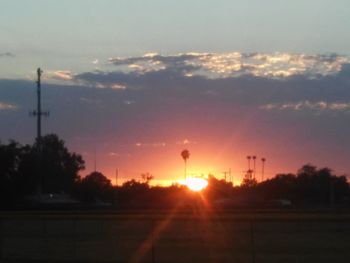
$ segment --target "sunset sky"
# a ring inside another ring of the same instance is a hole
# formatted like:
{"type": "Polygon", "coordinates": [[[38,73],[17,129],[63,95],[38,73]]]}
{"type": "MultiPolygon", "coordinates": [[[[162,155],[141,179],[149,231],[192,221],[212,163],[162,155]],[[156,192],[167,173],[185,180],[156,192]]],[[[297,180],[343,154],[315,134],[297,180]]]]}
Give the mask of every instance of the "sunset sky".
{"type": "Polygon", "coordinates": [[[95,155],[98,169],[114,181],[116,167],[122,179],[140,178],[141,173],[149,172],[154,175],[157,183],[163,183],[183,178],[184,163],[179,153],[186,148],[192,153],[188,161],[189,174],[198,176],[212,173],[222,178],[224,172],[231,168],[236,184],[240,181],[247,167],[246,155],[258,155],[257,174],[260,180],[261,158],[266,157],[266,176],[271,177],[280,172],[294,172],[307,162],[321,167],[328,166],[340,174],[350,174],[350,2],[346,0],[248,0],[244,1],[174,0],[99,0],[0,0],[0,139],[3,144],[12,139],[25,143],[33,143],[36,133],[35,119],[27,113],[34,109],[36,101],[35,72],[37,67],[44,69],[42,89],[43,108],[50,111],[50,117],[43,120],[43,133],[56,133],[66,142],[69,149],[82,154],[86,162],[85,175],[93,170],[95,155]]]}

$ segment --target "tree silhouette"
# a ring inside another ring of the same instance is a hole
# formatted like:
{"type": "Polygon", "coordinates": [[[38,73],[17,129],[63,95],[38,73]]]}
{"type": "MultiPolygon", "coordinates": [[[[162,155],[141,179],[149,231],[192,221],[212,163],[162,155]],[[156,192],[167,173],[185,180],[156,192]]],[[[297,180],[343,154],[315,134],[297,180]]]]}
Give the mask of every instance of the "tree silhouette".
{"type": "Polygon", "coordinates": [[[253,172],[253,170],[249,169],[246,174],[245,174],[241,184],[241,186],[246,188],[247,187],[253,187],[257,185],[257,183],[256,179],[252,176],[253,172]]]}
{"type": "Polygon", "coordinates": [[[147,172],[148,173],[143,173],[142,172],[141,177],[144,183],[145,182],[147,184],[149,184],[151,180],[155,179],[153,178],[155,177],[151,174],[147,172]]]}
{"type": "Polygon", "coordinates": [[[206,197],[212,200],[223,198],[228,198],[233,188],[232,189],[233,186],[231,182],[227,182],[226,180],[221,180],[217,179],[214,175],[209,174],[208,177],[208,185],[204,191],[206,197]]]}
{"type": "Polygon", "coordinates": [[[41,164],[42,178],[38,178],[38,169],[37,162],[38,144],[28,147],[24,152],[19,169],[20,176],[24,185],[26,194],[31,194],[35,192],[39,179],[44,193],[53,193],[72,192],[75,181],[78,179],[78,174],[84,167],[84,162],[81,156],[75,153],[71,153],[66,147],[64,141],[54,134],[49,134],[41,138],[41,145],[42,157],[41,164]]]}
{"type": "MultiPolygon", "coordinates": [[[[158,187],[150,186],[149,182],[154,178],[150,173],[141,174],[142,181],[131,180],[126,182],[120,187],[113,188],[110,181],[102,173],[94,172],[83,178],[79,177],[78,172],[84,168],[84,162],[80,155],[69,152],[64,143],[57,135],[51,134],[43,137],[41,142],[42,152],[43,190],[47,193],[75,193],[78,198],[87,202],[117,200],[116,204],[123,208],[134,207],[173,207],[179,204],[183,205],[190,204],[193,200],[194,195],[185,187],[180,185],[169,187],[158,187]]],[[[256,178],[252,176],[253,169],[247,171],[240,187],[234,187],[224,180],[218,180],[210,175],[208,180],[209,185],[203,192],[209,202],[222,199],[250,200],[258,200],[260,205],[266,201],[271,201],[279,199],[289,199],[295,206],[348,205],[350,198],[350,190],[346,176],[337,176],[328,167],[319,169],[311,164],[307,164],[300,168],[296,174],[279,174],[270,179],[263,181],[265,158],[262,158],[262,182],[257,184],[256,178]]],[[[37,165],[37,154],[38,148],[37,144],[24,146],[14,141],[10,141],[7,145],[0,142],[0,208],[9,208],[14,209],[25,204],[25,197],[35,193],[38,180],[37,165]]],[[[182,150],[181,156],[185,162],[185,179],[187,176],[186,167],[190,154],[188,150],[182,150]]],[[[248,156],[248,169],[252,156],[248,156]]]]}
{"type": "Polygon", "coordinates": [[[181,154],[182,157],[185,163],[184,174],[186,180],[187,177],[187,160],[189,159],[190,153],[187,149],[186,149],[182,151],[181,154]]]}
{"type": "Polygon", "coordinates": [[[84,168],[84,162],[80,155],[68,151],[64,144],[64,141],[60,140],[57,135],[51,134],[41,138],[42,161],[40,170],[44,173],[42,179],[39,176],[37,161],[38,151],[38,144],[24,146],[12,140],[8,145],[0,144],[0,205],[3,207],[15,202],[22,202],[24,197],[36,193],[39,182],[43,187],[44,192],[49,193],[71,193],[78,178],[78,172],[84,168]]]}
{"type": "Polygon", "coordinates": [[[296,175],[292,174],[278,174],[273,178],[263,182],[258,186],[266,199],[290,199],[293,203],[301,205],[328,204],[341,203],[348,199],[349,195],[349,186],[345,176],[335,176],[330,168],[323,168],[319,169],[315,166],[308,164],[299,169],[296,175]]]}
{"type": "Polygon", "coordinates": [[[96,171],[94,171],[78,181],[77,186],[76,195],[77,193],[78,198],[86,202],[103,201],[111,201],[113,194],[113,188],[110,180],[101,173],[96,171]]]}
{"type": "Polygon", "coordinates": [[[0,204],[5,205],[9,205],[5,203],[11,202],[23,196],[23,192],[20,186],[21,184],[21,177],[19,172],[19,168],[21,164],[24,153],[27,148],[14,141],[10,141],[9,145],[4,145],[0,143],[0,204]]]}
{"type": "Polygon", "coordinates": [[[54,134],[50,134],[45,136],[41,138],[42,156],[43,186],[43,190],[47,192],[55,192],[70,191],[72,188],[74,183],[78,178],[78,172],[84,168],[84,162],[81,156],[75,153],[70,153],[66,147],[64,141],[58,138],[58,136],[54,134]]]}

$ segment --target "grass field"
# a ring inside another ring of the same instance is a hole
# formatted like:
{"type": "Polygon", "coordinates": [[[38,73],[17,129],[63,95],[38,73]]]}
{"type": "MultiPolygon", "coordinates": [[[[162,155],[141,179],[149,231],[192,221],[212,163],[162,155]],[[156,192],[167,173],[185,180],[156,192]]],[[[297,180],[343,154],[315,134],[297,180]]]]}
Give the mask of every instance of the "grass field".
{"type": "Polygon", "coordinates": [[[2,262],[166,262],[267,262],[271,263],[294,262],[314,262],[319,263],[328,262],[348,262],[350,258],[350,212],[318,211],[284,211],[272,210],[268,211],[247,210],[216,213],[205,211],[186,212],[172,211],[155,212],[149,211],[114,213],[98,211],[94,212],[21,212],[1,213],[1,237],[0,241],[2,262]]]}

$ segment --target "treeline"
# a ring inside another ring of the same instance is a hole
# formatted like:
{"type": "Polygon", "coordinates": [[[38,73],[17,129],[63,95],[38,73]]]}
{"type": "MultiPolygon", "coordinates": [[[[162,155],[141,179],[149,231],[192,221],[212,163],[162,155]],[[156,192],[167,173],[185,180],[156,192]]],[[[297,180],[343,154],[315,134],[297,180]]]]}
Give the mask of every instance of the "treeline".
{"type": "Polygon", "coordinates": [[[0,144],[0,204],[3,206],[10,206],[21,201],[26,197],[33,195],[39,192],[46,193],[60,193],[65,192],[70,194],[74,192],[76,185],[79,181],[79,172],[84,169],[84,161],[80,155],[71,152],[65,147],[64,142],[57,135],[52,134],[42,137],[40,145],[37,142],[33,145],[22,145],[15,141],[11,141],[7,144],[0,144]]]}
{"type": "Polygon", "coordinates": [[[347,177],[345,175],[337,176],[328,168],[317,169],[314,165],[306,164],[295,174],[278,174],[273,178],[265,181],[256,186],[257,191],[265,200],[278,199],[286,199],[291,200],[295,205],[320,204],[336,204],[347,203],[349,200],[349,185],[347,181],[347,177]]]}
{"type": "Polygon", "coordinates": [[[251,206],[267,207],[283,200],[295,206],[338,205],[348,206],[350,194],[349,186],[346,176],[337,176],[328,168],[318,168],[309,164],[304,166],[295,174],[278,174],[274,178],[258,183],[253,179],[244,179],[241,186],[234,186],[229,182],[215,178],[215,176],[209,175],[207,188],[200,193],[191,192],[185,186],[177,185],[166,187],[150,186],[150,181],[154,178],[149,174],[143,174],[139,180],[133,179],[126,182],[121,186],[117,187],[113,186],[110,180],[99,172],[93,172],[83,177],[79,176],[85,167],[84,161],[80,155],[69,151],[62,140],[55,134],[43,136],[39,145],[37,141],[32,145],[22,145],[14,141],[4,144],[0,143],[0,208],[7,208],[23,207],[39,193],[54,195],[60,195],[64,194],[75,200],[79,200],[79,204],[83,205],[106,204],[113,208],[169,208],[181,206],[191,208],[202,205],[222,208],[251,206]]]}

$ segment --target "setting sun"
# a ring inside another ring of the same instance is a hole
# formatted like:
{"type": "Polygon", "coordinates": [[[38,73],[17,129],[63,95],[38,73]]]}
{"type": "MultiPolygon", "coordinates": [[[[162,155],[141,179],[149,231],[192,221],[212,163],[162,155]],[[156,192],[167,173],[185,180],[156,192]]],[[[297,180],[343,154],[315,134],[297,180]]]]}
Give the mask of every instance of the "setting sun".
{"type": "Polygon", "coordinates": [[[194,191],[200,191],[206,188],[208,184],[208,181],[206,179],[202,178],[188,178],[182,183],[185,185],[191,190],[194,191]]]}

